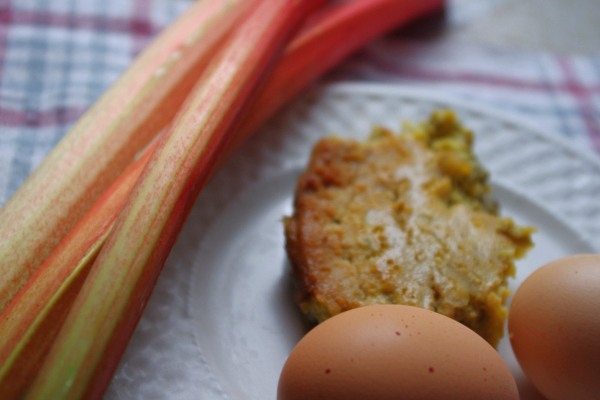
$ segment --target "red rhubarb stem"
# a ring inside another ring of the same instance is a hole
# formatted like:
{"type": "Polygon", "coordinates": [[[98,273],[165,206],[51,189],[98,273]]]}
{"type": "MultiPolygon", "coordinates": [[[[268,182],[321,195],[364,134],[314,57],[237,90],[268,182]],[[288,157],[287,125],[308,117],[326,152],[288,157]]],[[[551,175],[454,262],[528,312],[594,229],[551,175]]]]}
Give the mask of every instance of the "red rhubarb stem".
{"type": "Polygon", "coordinates": [[[245,140],[271,116],[291,99],[295,97],[312,82],[340,63],[350,55],[376,38],[417,18],[442,9],[445,0],[358,0],[347,2],[343,2],[327,8],[313,18],[310,23],[286,49],[285,54],[252,107],[246,115],[235,143],[240,143],[245,140]]]}

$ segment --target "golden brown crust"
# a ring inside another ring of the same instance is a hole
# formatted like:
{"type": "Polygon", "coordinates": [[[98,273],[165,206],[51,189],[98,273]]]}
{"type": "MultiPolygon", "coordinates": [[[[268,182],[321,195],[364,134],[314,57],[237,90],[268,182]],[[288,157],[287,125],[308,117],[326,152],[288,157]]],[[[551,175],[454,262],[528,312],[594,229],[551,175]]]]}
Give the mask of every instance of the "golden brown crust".
{"type": "Polygon", "coordinates": [[[506,312],[504,302],[508,294],[507,279],[514,274],[514,259],[522,255],[531,245],[531,228],[516,226],[511,219],[498,217],[496,204],[488,199],[490,189],[487,174],[472,153],[472,134],[460,125],[453,113],[439,111],[423,124],[408,127],[403,135],[394,135],[385,129],[376,128],[366,143],[329,137],[315,145],[308,167],[299,179],[295,195],[294,214],[285,219],[286,249],[293,268],[300,308],[310,319],[319,322],[348,309],[374,303],[396,303],[411,304],[434,310],[463,322],[495,345],[501,337],[506,312]]]}

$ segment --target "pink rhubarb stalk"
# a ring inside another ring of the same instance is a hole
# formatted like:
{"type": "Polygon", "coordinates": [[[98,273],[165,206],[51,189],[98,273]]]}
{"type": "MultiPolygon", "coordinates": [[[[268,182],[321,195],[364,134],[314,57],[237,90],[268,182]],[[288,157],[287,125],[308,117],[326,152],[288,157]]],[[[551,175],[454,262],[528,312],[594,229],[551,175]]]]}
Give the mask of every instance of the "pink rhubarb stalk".
{"type": "MultiPolygon", "coordinates": [[[[36,372],[69,309],[74,296],[78,291],[126,198],[153,149],[152,147],[120,177],[42,265],[19,294],[0,316],[0,367],[0,398],[14,398],[23,391],[36,372]]],[[[239,142],[253,132],[284,104],[296,95],[311,82],[354,51],[385,32],[442,6],[442,0],[412,1],[382,0],[362,0],[335,5],[324,9],[313,20],[291,43],[258,97],[236,134],[235,142],[239,142]]]]}
{"type": "Polygon", "coordinates": [[[142,157],[128,168],[113,184],[51,254],[12,301],[0,315],[0,395],[0,399],[11,399],[22,398],[32,379],[37,373],[90,269],[110,230],[116,217],[123,207],[135,183],[151,154],[152,147],[142,157]]]}
{"type": "Polygon", "coordinates": [[[260,80],[265,74],[296,25],[319,4],[320,0],[262,0],[242,24],[195,88],[177,116],[171,128],[166,132],[145,168],[87,278],[29,394],[30,399],[69,398],[99,398],[104,391],[132,332],[137,323],[164,262],[198,193],[205,184],[235,129],[234,121],[238,119],[260,80]]]}
{"type": "Polygon", "coordinates": [[[138,151],[145,146],[169,123],[212,56],[213,52],[236,23],[249,3],[245,0],[212,0],[195,2],[140,55],[121,77],[77,123],[19,189],[0,210],[0,311],[4,309],[17,292],[33,274],[53,249],[108,187],[134,159],[138,151]]]}

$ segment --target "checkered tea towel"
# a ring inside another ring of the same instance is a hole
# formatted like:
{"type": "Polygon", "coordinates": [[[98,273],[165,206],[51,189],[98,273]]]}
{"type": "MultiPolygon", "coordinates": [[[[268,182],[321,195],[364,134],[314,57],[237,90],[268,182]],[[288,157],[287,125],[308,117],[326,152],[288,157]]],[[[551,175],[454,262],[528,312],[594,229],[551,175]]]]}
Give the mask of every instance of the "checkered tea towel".
{"type": "MultiPolygon", "coordinates": [[[[0,0],[0,205],[4,204],[11,195],[77,119],[121,73],[140,50],[164,27],[190,4],[190,0],[0,0]]],[[[464,99],[521,116],[550,131],[569,139],[585,151],[600,153],[600,56],[575,56],[525,52],[479,45],[459,45],[442,41],[424,42],[396,36],[378,41],[350,59],[326,77],[325,81],[365,81],[433,89],[446,96],[464,99]]]]}

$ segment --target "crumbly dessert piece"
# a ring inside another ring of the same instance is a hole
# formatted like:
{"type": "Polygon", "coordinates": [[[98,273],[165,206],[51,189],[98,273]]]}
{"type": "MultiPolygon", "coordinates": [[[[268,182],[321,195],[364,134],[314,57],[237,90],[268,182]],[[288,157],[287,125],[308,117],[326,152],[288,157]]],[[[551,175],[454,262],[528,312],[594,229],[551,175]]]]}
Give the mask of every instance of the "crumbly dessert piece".
{"type": "Polygon", "coordinates": [[[499,216],[497,204],[489,199],[488,174],[473,153],[473,134],[461,125],[452,111],[435,111],[429,119],[420,125],[406,125],[403,134],[397,135],[377,126],[366,143],[334,137],[322,139],[315,145],[307,170],[301,175],[296,189],[293,215],[285,218],[286,251],[291,262],[300,309],[316,323],[349,309],[375,303],[409,304],[433,310],[457,320],[473,329],[495,347],[501,338],[506,315],[507,281],[515,272],[514,260],[522,256],[532,245],[531,235],[534,228],[517,226],[510,218],[499,216]]]}

